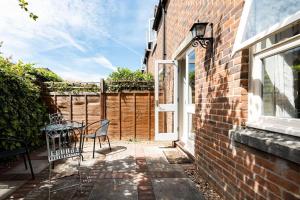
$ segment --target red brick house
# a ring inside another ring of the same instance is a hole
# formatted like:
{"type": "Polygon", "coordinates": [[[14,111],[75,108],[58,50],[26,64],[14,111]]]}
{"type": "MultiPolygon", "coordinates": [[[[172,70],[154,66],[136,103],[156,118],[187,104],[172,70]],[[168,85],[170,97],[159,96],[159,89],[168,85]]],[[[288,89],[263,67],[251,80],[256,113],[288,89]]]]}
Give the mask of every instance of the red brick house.
{"type": "Polygon", "coordinates": [[[194,157],[198,173],[213,185],[220,194],[226,199],[300,199],[300,61],[300,1],[290,0],[222,0],[215,1],[201,0],[161,0],[155,8],[154,18],[149,20],[150,24],[149,39],[145,53],[144,62],[147,71],[153,73],[156,81],[155,99],[156,111],[155,136],[156,140],[170,140],[174,141],[194,157]],[[200,34],[197,41],[191,32],[191,28],[196,23],[207,22],[205,35],[200,34]]]}

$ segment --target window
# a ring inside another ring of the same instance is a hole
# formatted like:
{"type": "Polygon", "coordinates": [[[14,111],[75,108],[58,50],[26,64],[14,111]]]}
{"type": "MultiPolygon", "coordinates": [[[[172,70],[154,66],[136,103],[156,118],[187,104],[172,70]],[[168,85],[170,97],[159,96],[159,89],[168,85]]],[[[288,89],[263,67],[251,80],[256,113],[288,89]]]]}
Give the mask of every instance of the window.
{"type": "Polygon", "coordinates": [[[299,24],[295,24],[289,28],[280,31],[257,43],[251,48],[252,55],[252,64],[250,76],[249,105],[249,109],[248,126],[292,135],[300,137],[300,46],[299,24]]]}
{"type": "MultiPolygon", "coordinates": [[[[149,24],[147,38],[147,42],[150,42],[155,43],[156,41],[157,36],[157,32],[156,31],[152,29],[154,21],[154,18],[150,18],[152,19],[149,19],[149,24]]],[[[154,46],[153,44],[152,46],[154,46]]]]}
{"type": "Polygon", "coordinates": [[[263,87],[262,91],[263,107],[263,116],[271,116],[291,118],[300,118],[300,101],[299,97],[300,89],[300,49],[299,47],[262,59],[263,67],[263,87]]]}
{"type": "Polygon", "coordinates": [[[300,19],[300,1],[294,0],[278,0],[274,1],[266,0],[246,0],[241,19],[236,39],[233,50],[233,53],[241,49],[248,47],[252,45],[259,40],[269,35],[282,28],[283,28],[300,19]]]}

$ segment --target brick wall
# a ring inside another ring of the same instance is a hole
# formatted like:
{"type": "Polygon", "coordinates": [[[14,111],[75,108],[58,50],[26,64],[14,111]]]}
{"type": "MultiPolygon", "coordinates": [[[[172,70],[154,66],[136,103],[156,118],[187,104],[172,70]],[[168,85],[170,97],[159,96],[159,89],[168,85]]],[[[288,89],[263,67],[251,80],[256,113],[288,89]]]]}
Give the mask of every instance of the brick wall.
{"type": "MultiPolygon", "coordinates": [[[[208,52],[202,48],[196,48],[196,131],[195,156],[198,173],[214,185],[221,195],[227,199],[295,199],[300,198],[300,166],[296,164],[272,155],[253,149],[241,144],[232,145],[228,134],[234,125],[244,125],[247,120],[248,106],[248,74],[249,52],[245,50],[231,57],[231,53],[244,2],[243,0],[220,0],[216,1],[200,0],[191,0],[187,1],[177,0],[170,0],[167,6],[166,27],[166,43],[167,59],[171,59],[172,55],[187,35],[192,24],[198,20],[213,23],[215,41],[214,46],[214,58],[207,58],[208,52]]],[[[148,59],[148,68],[150,72],[154,71],[154,61],[163,58],[162,46],[163,30],[161,27],[158,32],[157,46],[148,59]]]]}

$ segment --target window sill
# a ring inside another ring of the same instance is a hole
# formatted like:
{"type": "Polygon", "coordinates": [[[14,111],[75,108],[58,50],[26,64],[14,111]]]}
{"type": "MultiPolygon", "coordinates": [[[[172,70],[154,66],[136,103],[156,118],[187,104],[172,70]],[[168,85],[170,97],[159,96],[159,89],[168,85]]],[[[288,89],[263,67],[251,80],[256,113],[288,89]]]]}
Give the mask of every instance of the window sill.
{"type": "Polygon", "coordinates": [[[259,120],[253,121],[254,122],[249,122],[248,121],[247,126],[250,127],[257,129],[266,130],[266,131],[279,133],[289,135],[300,138],[300,120],[298,119],[283,118],[269,117],[260,117],[259,120]]]}
{"type": "Polygon", "coordinates": [[[289,136],[273,132],[262,130],[255,129],[251,128],[244,128],[246,129],[234,130],[230,131],[230,138],[235,141],[265,152],[269,153],[290,161],[300,164],[300,137],[289,136]]]}

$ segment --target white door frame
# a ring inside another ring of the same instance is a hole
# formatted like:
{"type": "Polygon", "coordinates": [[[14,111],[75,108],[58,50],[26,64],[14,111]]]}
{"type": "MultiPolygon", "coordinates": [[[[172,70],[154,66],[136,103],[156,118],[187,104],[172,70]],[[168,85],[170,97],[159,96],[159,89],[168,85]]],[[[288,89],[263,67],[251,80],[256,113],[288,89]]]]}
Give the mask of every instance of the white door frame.
{"type": "Polygon", "coordinates": [[[189,152],[193,154],[194,152],[194,138],[190,138],[189,136],[192,135],[194,136],[195,133],[190,133],[189,127],[190,123],[188,118],[188,114],[195,114],[195,104],[190,104],[188,103],[189,97],[189,81],[190,83],[189,76],[189,62],[190,64],[189,56],[194,50],[194,48],[189,48],[185,53],[185,71],[186,69],[184,80],[185,78],[184,85],[184,89],[183,108],[183,122],[184,120],[183,126],[183,130],[182,128],[183,133],[182,137],[183,141],[186,145],[185,147],[189,152]]]}
{"type": "Polygon", "coordinates": [[[156,60],[155,63],[155,140],[158,141],[174,141],[178,140],[178,65],[177,61],[173,60],[156,60]],[[174,79],[174,95],[173,104],[159,104],[159,66],[166,64],[172,64],[174,68],[173,72],[175,73],[173,75],[174,79]],[[173,121],[174,129],[173,127],[174,132],[172,133],[160,133],[159,130],[159,112],[173,112],[174,114],[173,121]]]}

